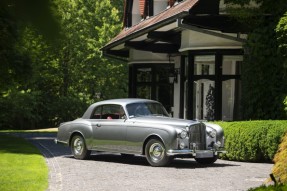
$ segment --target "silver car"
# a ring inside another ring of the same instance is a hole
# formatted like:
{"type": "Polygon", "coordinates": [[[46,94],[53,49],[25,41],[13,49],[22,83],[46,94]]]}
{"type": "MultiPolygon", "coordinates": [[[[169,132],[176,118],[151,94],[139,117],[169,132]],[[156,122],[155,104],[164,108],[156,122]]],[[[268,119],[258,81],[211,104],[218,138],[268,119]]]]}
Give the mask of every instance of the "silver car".
{"type": "Polygon", "coordinates": [[[161,103],[152,100],[142,99],[115,99],[111,100],[101,101],[90,106],[81,118],[61,124],[58,130],[56,143],[62,143],[71,147],[72,153],[76,159],[84,159],[88,158],[92,151],[103,151],[116,153],[120,153],[124,155],[144,155],[151,166],[165,166],[174,158],[180,157],[181,158],[185,157],[194,158],[197,162],[205,164],[212,164],[217,160],[218,154],[223,152],[224,142],[224,136],[222,128],[219,125],[204,123],[197,121],[171,118],[161,103]]]}

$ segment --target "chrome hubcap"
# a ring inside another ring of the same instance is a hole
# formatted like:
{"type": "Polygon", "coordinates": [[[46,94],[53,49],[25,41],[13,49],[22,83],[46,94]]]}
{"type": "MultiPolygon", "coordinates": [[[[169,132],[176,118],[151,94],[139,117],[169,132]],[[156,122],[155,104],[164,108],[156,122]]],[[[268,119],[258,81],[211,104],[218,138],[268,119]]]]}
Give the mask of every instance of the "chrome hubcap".
{"type": "Polygon", "coordinates": [[[74,153],[77,155],[81,155],[81,154],[83,150],[83,142],[80,138],[76,138],[78,139],[75,139],[74,143],[73,147],[74,145],[74,153]]]}
{"type": "Polygon", "coordinates": [[[155,143],[151,145],[149,150],[149,154],[152,161],[157,162],[158,162],[163,159],[165,150],[164,150],[163,146],[159,143],[155,143]]]}

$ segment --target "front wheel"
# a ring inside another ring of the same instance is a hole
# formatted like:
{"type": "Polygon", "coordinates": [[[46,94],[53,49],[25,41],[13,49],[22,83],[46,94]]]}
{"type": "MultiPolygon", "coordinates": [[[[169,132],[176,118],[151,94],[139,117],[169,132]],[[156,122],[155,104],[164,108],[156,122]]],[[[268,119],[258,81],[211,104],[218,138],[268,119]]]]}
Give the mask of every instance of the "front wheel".
{"type": "Polygon", "coordinates": [[[155,167],[164,166],[170,163],[171,162],[171,158],[166,155],[165,147],[163,143],[160,141],[156,139],[151,139],[151,141],[150,139],[146,145],[145,150],[145,152],[146,158],[150,165],[155,167]]]}
{"type": "Polygon", "coordinates": [[[75,137],[74,135],[71,141],[71,150],[74,157],[74,158],[83,160],[88,158],[90,156],[91,152],[90,150],[87,150],[84,138],[83,137],[79,135],[75,135],[75,137]]]}
{"type": "Polygon", "coordinates": [[[209,158],[195,158],[196,161],[201,164],[212,164],[216,161],[218,157],[216,156],[209,158]]]}

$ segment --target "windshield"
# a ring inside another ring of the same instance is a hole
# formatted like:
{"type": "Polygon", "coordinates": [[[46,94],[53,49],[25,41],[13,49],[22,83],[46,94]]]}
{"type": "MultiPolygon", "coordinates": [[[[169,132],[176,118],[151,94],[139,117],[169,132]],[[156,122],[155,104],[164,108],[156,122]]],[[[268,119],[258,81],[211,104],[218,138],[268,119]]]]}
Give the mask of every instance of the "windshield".
{"type": "Polygon", "coordinates": [[[130,118],[134,117],[145,116],[169,116],[167,112],[163,106],[161,104],[152,102],[144,102],[140,103],[135,103],[129,104],[125,107],[127,108],[128,114],[130,118]]]}

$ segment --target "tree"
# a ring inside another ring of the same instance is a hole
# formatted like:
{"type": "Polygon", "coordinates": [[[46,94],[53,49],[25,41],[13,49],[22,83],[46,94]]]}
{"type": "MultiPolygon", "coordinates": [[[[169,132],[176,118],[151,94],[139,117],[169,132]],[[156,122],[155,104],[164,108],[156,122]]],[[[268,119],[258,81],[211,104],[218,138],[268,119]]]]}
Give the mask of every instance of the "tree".
{"type": "MultiPolygon", "coordinates": [[[[48,6],[53,7],[53,15],[61,27],[57,42],[45,37],[45,33],[41,33],[42,28],[32,22],[20,23],[15,21],[15,32],[17,36],[14,43],[8,44],[23,55],[27,55],[27,67],[21,68],[20,75],[25,73],[26,79],[22,78],[9,86],[5,84],[5,88],[1,89],[2,96],[0,97],[1,111],[6,111],[0,113],[0,126],[12,128],[33,128],[38,126],[42,127],[56,125],[61,122],[71,120],[81,116],[86,108],[88,104],[104,98],[105,99],[127,96],[127,67],[125,64],[102,58],[100,48],[121,30],[121,19],[119,15],[118,7],[119,1],[115,1],[105,0],[101,1],[89,0],[57,0],[48,6]],[[22,115],[16,115],[15,110],[20,111],[22,115]],[[28,68],[30,72],[24,72],[24,68],[28,68]],[[24,105],[26,109],[21,110],[24,105]],[[20,126],[18,121],[22,121],[20,126]]],[[[15,56],[15,52],[11,52],[11,59],[15,56]]],[[[10,78],[15,81],[17,75],[10,78]]],[[[11,22],[13,26],[13,19],[6,19],[11,22]]],[[[1,75],[1,80],[6,81],[1,75]]],[[[25,59],[21,58],[18,60],[22,61],[25,59]]]]}
{"type": "Polygon", "coordinates": [[[214,101],[215,93],[215,88],[213,86],[209,85],[209,87],[206,97],[206,109],[207,111],[206,118],[208,121],[212,121],[214,120],[215,108],[215,99],[214,101]]]}
{"type": "MultiPolygon", "coordinates": [[[[280,53],[284,56],[284,64],[285,70],[287,67],[287,11],[282,18],[281,16],[281,18],[277,26],[276,27],[277,39],[279,43],[279,49],[280,53]]],[[[287,94],[284,101],[284,102],[286,114],[287,114],[287,94]]]]}
{"type": "MultiPolygon", "coordinates": [[[[250,26],[253,26],[253,30],[249,33],[247,41],[244,48],[245,50],[245,55],[242,72],[242,99],[243,111],[242,111],[244,119],[284,119],[285,117],[283,101],[287,94],[287,70],[284,65],[286,58],[283,51],[285,37],[278,33],[280,30],[275,31],[276,26],[278,27],[278,22],[282,24],[280,28],[282,28],[284,21],[279,21],[287,9],[287,5],[285,0],[280,0],[275,3],[271,0],[259,0],[255,1],[260,5],[258,8],[252,8],[251,12],[249,8],[240,7],[239,9],[233,9],[229,11],[242,22],[248,22],[250,26]],[[278,35],[282,37],[277,38],[278,35]]],[[[242,5],[250,3],[250,0],[228,0],[225,2],[242,5]]]]}

